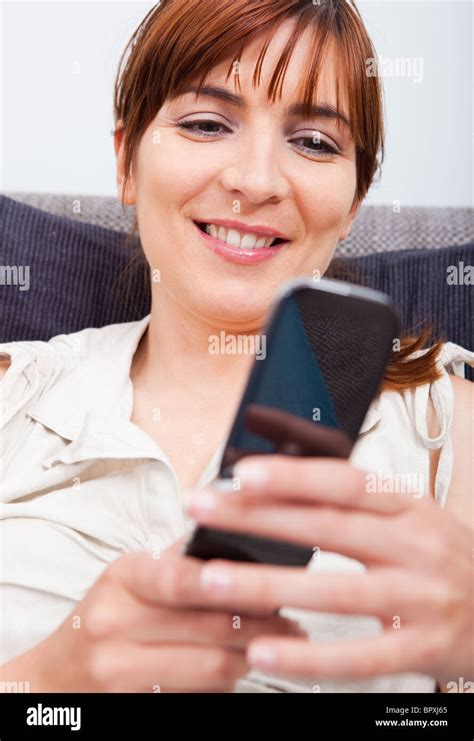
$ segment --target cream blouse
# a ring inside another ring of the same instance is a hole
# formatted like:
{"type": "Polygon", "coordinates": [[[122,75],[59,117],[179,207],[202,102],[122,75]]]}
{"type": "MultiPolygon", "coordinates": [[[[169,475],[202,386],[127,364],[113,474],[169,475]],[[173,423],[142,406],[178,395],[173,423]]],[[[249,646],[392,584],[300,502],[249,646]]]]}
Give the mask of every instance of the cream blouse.
{"type": "MultiPolygon", "coordinates": [[[[142,429],[130,421],[134,393],[130,377],[131,360],[150,320],[150,314],[139,321],[86,329],[67,335],[59,335],[48,341],[23,341],[0,344],[0,357],[9,356],[12,362],[0,383],[0,527],[2,548],[0,561],[1,631],[0,664],[25,651],[52,633],[74,608],[108,564],[128,550],[165,548],[194,525],[184,514],[177,479],[167,456],[142,429]]],[[[450,431],[453,411],[453,390],[448,373],[463,375],[465,362],[474,367],[474,353],[452,343],[445,343],[438,362],[443,372],[440,380],[404,393],[383,392],[369,409],[350,459],[355,466],[384,476],[416,470],[424,483],[423,496],[428,495],[429,449],[442,448],[434,487],[437,501],[444,507],[450,481],[453,457],[450,431]],[[427,436],[426,413],[430,394],[442,429],[436,439],[427,436]]],[[[254,670],[236,684],[235,692],[318,692],[322,691],[395,692],[434,691],[435,683],[430,677],[408,674],[353,681],[331,681],[318,678],[290,681],[254,670]]],[[[327,614],[284,608],[282,613],[300,620],[314,640],[366,635],[382,630],[375,618],[327,614]]],[[[322,570],[365,570],[363,563],[333,553],[323,552],[307,567],[322,570]]],[[[207,485],[216,477],[225,443],[224,439],[198,482],[207,485]]]]}

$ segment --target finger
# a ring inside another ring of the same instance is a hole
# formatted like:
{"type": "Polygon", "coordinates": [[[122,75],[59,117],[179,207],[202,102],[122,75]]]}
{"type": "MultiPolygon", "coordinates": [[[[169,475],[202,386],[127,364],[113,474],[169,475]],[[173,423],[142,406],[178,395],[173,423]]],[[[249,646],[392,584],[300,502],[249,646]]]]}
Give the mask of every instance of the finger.
{"type": "Polygon", "coordinates": [[[389,514],[398,513],[413,505],[413,501],[422,502],[421,494],[416,490],[411,494],[398,494],[396,482],[356,468],[344,459],[280,456],[253,456],[242,459],[236,464],[233,470],[234,477],[240,486],[241,491],[250,494],[257,494],[273,498],[309,501],[316,503],[323,503],[389,514]]]}
{"type": "Polygon", "coordinates": [[[199,693],[214,694],[229,693],[234,691],[235,684],[235,680],[231,680],[228,684],[224,683],[217,687],[208,687],[198,688],[190,686],[188,687],[162,687],[154,684],[151,688],[149,684],[131,688],[126,681],[123,685],[116,685],[114,689],[114,693],[138,693],[142,694],[153,693],[161,693],[172,694],[176,693],[183,694],[190,693],[201,694],[199,693]]]}
{"type": "Polygon", "coordinates": [[[231,612],[187,609],[181,608],[159,607],[140,601],[124,590],[120,595],[114,594],[114,599],[102,601],[100,608],[89,614],[87,625],[89,634],[99,639],[119,634],[124,639],[141,643],[192,643],[206,645],[219,645],[225,648],[244,649],[249,641],[260,635],[271,634],[282,636],[294,636],[302,635],[297,623],[282,617],[276,616],[269,618],[255,618],[243,612],[237,614],[234,608],[231,612]]]}
{"type": "Polygon", "coordinates": [[[225,648],[244,649],[251,640],[258,636],[266,633],[281,636],[301,636],[297,623],[280,617],[266,618],[252,618],[245,614],[236,614],[235,609],[231,612],[216,612],[189,610],[172,611],[168,609],[161,612],[159,625],[155,621],[139,628],[134,627],[129,632],[130,638],[143,642],[191,642],[189,643],[219,645],[225,648]]]}
{"type": "Polygon", "coordinates": [[[306,506],[302,504],[290,504],[237,494],[223,494],[210,489],[197,492],[191,499],[188,508],[188,514],[201,525],[252,534],[335,552],[371,564],[409,563],[418,553],[417,541],[394,519],[390,519],[381,514],[326,506],[306,506]]]}
{"type": "Polygon", "coordinates": [[[156,619],[140,627],[133,626],[128,634],[131,639],[143,642],[186,642],[207,645],[218,645],[226,648],[245,649],[249,641],[264,634],[273,634],[279,636],[301,636],[301,630],[296,622],[277,616],[270,618],[257,618],[251,617],[243,612],[237,614],[235,609],[230,612],[218,612],[187,610],[173,610],[167,609],[161,611],[159,625],[156,619]]]}
{"type": "Polygon", "coordinates": [[[249,663],[253,668],[300,677],[337,678],[351,678],[358,679],[402,672],[418,672],[429,673],[429,653],[435,653],[438,639],[424,636],[414,628],[405,628],[398,631],[385,632],[375,636],[355,640],[347,639],[314,643],[300,639],[257,639],[250,644],[247,655],[249,663]]]}
{"type": "MultiPolygon", "coordinates": [[[[154,607],[206,608],[212,610],[214,605],[211,597],[202,590],[200,575],[205,561],[189,557],[164,555],[162,559],[155,559],[150,551],[137,551],[126,554],[116,561],[110,569],[111,588],[115,596],[114,580],[137,598],[154,607]]],[[[255,609],[249,609],[248,613],[256,617],[273,617],[273,610],[260,603],[256,595],[255,609]]]]}
{"type": "Polygon", "coordinates": [[[441,605],[442,593],[435,583],[424,578],[410,576],[400,569],[376,569],[367,573],[337,573],[311,572],[307,569],[261,565],[257,567],[217,560],[207,563],[202,572],[203,589],[220,601],[221,606],[225,606],[231,601],[235,609],[245,610],[247,606],[255,604],[255,595],[258,594],[262,602],[276,610],[283,606],[330,613],[375,616],[386,622],[397,618],[396,623],[414,620],[420,616],[435,615],[437,606],[441,605]]]}
{"type": "Polygon", "coordinates": [[[169,693],[177,693],[181,694],[188,693],[198,694],[202,693],[211,694],[215,694],[230,693],[234,691],[235,685],[235,680],[232,680],[228,683],[223,683],[217,687],[206,687],[199,689],[192,687],[177,687],[165,688],[164,692],[169,693]]]}
{"type": "Polygon", "coordinates": [[[226,650],[212,647],[206,648],[193,645],[140,646],[134,645],[126,649],[118,650],[114,643],[101,648],[92,661],[92,672],[95,680],[107,686],[110,691],[116,692],[139,688],[143,691],[157,692],[167,688],[173,688],[179,691],[181,687],[205,690],[211,688],[227,689],[240,677],[244,676],[248,671],[248,664],[244,653],[233,650],[226,650]]]}

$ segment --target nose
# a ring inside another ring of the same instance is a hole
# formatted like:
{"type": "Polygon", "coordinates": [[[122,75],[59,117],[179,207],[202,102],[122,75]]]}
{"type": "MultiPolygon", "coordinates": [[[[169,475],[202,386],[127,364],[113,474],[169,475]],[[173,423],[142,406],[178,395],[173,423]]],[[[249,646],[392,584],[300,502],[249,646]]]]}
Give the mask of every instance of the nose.
{"type": "Polygon", "coordinates": [[[258,204],[269,201],[277,202],[288,196],[290,189],[289,183],[282,171],[275,140],[266,130],[261,130],[255,133],[251,133],[242,140],[239,147],[235,151],[235,158],[223,168],[220,178],[222,186],[236,197],[240,194],[248,201],[254,204],[258,204]]]}

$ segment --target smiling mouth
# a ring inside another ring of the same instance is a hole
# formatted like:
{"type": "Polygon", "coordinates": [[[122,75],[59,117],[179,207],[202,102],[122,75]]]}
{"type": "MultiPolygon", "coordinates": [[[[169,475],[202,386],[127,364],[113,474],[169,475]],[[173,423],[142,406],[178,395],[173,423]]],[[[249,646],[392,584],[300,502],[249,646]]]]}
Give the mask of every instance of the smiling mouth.
{"type": "Polygon", "coordinates": [[[266,249],[276,247],[286,244],[289,241],[281,238],[269,238],[250,232],[244,234],[234,229],[229,229],[222,227],[218,228],[213,235],[212,230],[212,226],[204,222],[199,222],[195,221],[196,226],[205,234],[219,239],[226,244],[229,248],[237,250],[257,251],[261,249],[266,249]],[[242,240],[246,237],[255,237],[252,245],[242,244],[242,240]],[[219,233],[223,234],[220,237],[219,233]]]}

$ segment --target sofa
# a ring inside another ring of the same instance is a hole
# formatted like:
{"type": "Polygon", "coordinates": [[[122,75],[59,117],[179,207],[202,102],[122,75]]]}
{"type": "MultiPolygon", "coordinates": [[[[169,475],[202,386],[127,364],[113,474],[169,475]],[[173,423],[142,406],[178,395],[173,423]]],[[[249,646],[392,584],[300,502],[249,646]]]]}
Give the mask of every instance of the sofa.
{"type": "MultiPolygon", "coordinates": [[[[134,207],[122,207],[116,197],[63,194],[4,192],[0,197],[0,342],[24,339],[48,339],[56,334],[71,332],[87,327],[140,319],[150,311],[150,291],[148,269],[143,257],[138,236],[129,236],[136,219],[134,207]]],[[[338,247],[330,273],[333,277],[351,280],[388,293],[399,312],[405,333],[417,332],[428,325],[433,339],[443,338],[474,350],[473,266],[474,262],[474,220],[470,208],[429,208],[397,206],[392,207],[363,205],[350,235],[338,247]]],[[[473,381],[473,370],[468,368],[466,375],[473,381]]]]}

